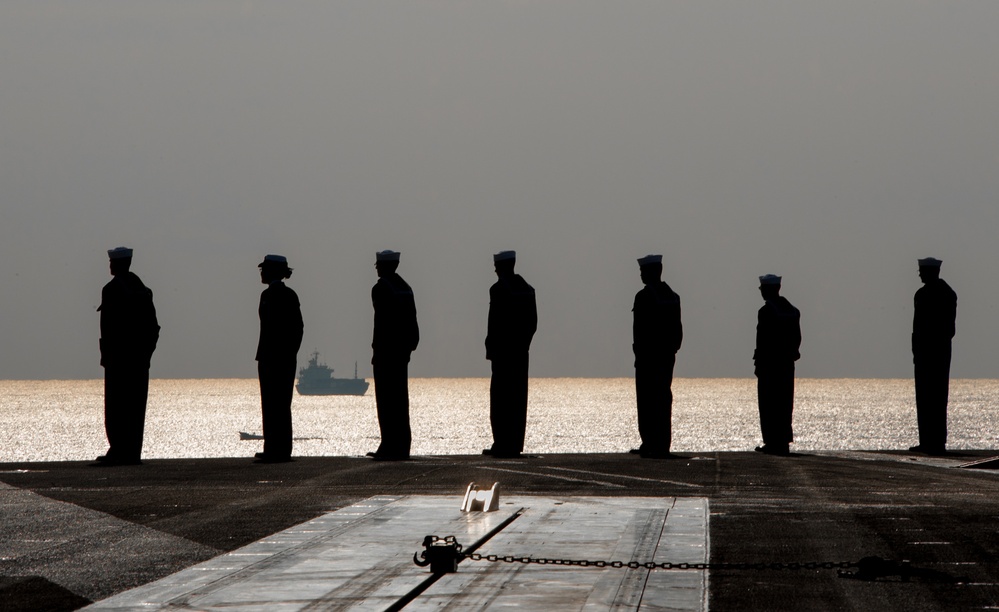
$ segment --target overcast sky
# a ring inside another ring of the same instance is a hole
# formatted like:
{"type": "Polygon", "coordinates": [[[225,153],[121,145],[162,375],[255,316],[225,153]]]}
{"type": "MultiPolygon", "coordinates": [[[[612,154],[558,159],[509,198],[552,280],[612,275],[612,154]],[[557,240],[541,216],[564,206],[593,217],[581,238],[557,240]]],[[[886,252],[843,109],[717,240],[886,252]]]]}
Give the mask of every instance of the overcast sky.
{"type": "Polygon", "coordinates": [[[413,376],[489,376],[483,343],[495,251],[517,249],[518,271],[537,288],[540,323],[532,350],[532,376],[631,376],[631,304],[640,284],[636,257],[662,252],[666,279],[681,296],[686,337],[675,368],[679,377],[750,377],[761,273],[784,275],[784,295],[802,311],[801,377],[911,377],[909,340],[918,256],[937,256],[960,299],[952,376],[999,378],[999,35],[999,2],[985,1],[774,1],[440,0],[303,2],[7,0],[0,5],[0,286],[0,378],[98,378],[99,293],[108,276],[106,249],[123,244],[136,249],[133,268],[152,290],[163,330],[152,368],[153,378],[254,377],[260,259],[269,252],[288,256],[307,325],[300,364],[315,347],[338,372],[369,374],[374,252],[388,248],[402,251],[401,275],[414,287],[423,338],[409,369],[413,376]]]}

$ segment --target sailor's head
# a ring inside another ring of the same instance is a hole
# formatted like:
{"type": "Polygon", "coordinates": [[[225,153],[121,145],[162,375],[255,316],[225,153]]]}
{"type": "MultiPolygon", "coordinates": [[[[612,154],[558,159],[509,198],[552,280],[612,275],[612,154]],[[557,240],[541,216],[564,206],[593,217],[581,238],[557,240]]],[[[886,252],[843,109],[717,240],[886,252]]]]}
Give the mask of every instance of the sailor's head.
{"type": "Polygon", "coordinates": [[[395,272],[399,265],[400,261],[401,253],[391,250],[384,250],[376,253],[376,259],[375,266],[379,277],[395,272]]]}
{"type": "Polygon", "coordinates": [[[659,254],[650,254],[637,259],[640,269],[640,275],[643,283],[648,284],[661,281],[663,267],[662,262],[663,255],[659,254]]]}
{"type": "Polygon", "coordinates": [[[261,282],[267,284],[291,277],[293,270],[288,264],[287,258],[283,256],[274,254],[268,254],[258,266],[260,270],[261,282]]]}
{"type": "Polygon", "coordinates": [[[132,261],[133,249],[122,246],[107,250],[109,259],[110,271],[113,276],[124,272],[128,272],[132,261]]]}
{"type": "Polygon", "coordinates": [[[510,250],[502,251],[493,255],[494,267],[497,275],[501,277],[513,274],[516,261],[516,251],[510,250]]]}
{"type": "Polygon", "coordinates": [[[920,280],[925,283],[939,278],[942,260],[932,257],[918,259],[920,280]]]}
{"type": "Polygon", "coordinates": [[[759,288],[762,296],[766,299],[778,296],[781,288],[782,277],[774,274],[766,274],[759,277],[759,288]]]}

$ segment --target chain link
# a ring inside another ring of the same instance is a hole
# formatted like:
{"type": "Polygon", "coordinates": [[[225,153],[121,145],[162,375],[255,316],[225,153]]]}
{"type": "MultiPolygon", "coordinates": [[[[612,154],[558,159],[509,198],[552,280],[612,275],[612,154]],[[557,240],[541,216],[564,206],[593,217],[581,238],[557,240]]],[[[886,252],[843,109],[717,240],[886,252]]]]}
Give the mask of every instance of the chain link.
{"type": "Polygon", "coordinates": [[[764,571],[836,569],[844,570],[858,567],[858,563],[850,561],[834,562],[737,563],[717,562],[691,563],[655,562],[583,560],[540,558],[526,556],[520,557],[505,555],[471,553],[460,556],[475,561],[567,566],[581,567],[646,569],[683,570],[747,570],[764,571]]]}

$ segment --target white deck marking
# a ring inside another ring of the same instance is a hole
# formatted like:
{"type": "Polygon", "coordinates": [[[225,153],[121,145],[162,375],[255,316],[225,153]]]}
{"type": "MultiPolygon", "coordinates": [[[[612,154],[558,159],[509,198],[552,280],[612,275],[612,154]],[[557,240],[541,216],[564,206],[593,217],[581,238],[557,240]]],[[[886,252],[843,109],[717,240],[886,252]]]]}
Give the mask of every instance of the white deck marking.
{"type": "Polygon", "coordinates": [[[612,473],[606,473],[589,470],[583,470],[570,468],[556,467],[548,467],[545,469],[583,473],[607,477],[650,482],[663,483],[696,488],[702,488],[704,485],[679,481],[616,474],[612,473]]]}
{"type": "Polygon", "coordinates": [[[545,477],[554,479],[580,483],[593,484],[611,488],[628,488],[624,485],[598,480],[576,478],[528,470],[518,470],[507,468],[503,468],[487,466],[478,466],[479,469],[512,473],[545,477]]]}
{"type": "MultiPolygon", "coordinates": [[[[577,559],[698,563],[708,560],[708,503],[704,498],[568,497],[559,499],[519,496],[503,498],[498,512],[461,514],[459,496],[377,497],[320,517],[152,583],[94,604],[92,610],[162,610],[175,609],[222,610],[383,610],[430,577],[429,570],[412,564],[413,553],[421,550],[424,535],[454,536],[467,547],[522,508],[523,514],[482,545],[477,552],[487,554],[577,559]]],[[[464,560],[455,574],[446,574],[409,604],[407,611],[446,607],[479,610],[513,607],[550,612],[565,610],[707,610],[707,571],[588,568],[464,560]]]]}

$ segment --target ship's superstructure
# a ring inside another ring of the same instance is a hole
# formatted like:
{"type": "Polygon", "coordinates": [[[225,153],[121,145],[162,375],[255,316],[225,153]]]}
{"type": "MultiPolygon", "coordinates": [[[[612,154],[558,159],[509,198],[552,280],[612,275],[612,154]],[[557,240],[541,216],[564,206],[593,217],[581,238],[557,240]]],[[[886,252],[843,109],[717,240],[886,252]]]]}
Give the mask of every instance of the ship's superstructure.
{"type": "Polygon", "coordinates": [[[300,370],[296,388],[301,395],[364,395],[370,385],[366,380],[357,377],[357,365],[355,361],[355,369],[354,378],[333,378],[333,369],[324,363],[320,362],[318,351],[314,351],[309,359],[308,366],[300,370]]]}

